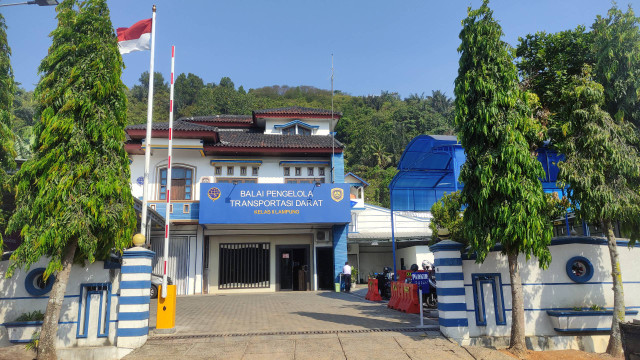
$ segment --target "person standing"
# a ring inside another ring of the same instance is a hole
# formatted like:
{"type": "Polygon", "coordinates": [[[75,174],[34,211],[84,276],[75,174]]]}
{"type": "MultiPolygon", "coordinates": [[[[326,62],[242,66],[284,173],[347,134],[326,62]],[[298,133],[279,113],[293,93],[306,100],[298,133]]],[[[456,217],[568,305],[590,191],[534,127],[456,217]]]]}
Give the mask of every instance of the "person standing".
{"type": "Polygon", "coordinates": [[[352,268],[351,267],[348,263],[348,262],[349,261],[345,262],[345,266],[343,268],[343,277],[345,284],[345,292],[349,293],[350,292],[351,282],[351,272],[352,268]]]}

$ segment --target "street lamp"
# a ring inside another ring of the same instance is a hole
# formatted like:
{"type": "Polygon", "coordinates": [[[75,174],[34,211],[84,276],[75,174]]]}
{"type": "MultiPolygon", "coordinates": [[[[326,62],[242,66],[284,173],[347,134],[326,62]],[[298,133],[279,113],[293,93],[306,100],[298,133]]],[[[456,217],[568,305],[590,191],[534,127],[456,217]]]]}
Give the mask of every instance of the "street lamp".
{"type": "Polygon", "coordinates": [[[19,5],[28,5],[49,6],[54,6],[58,5],[58,1],[56,0],[32,0],[30,1],[7,4],[0,4],[0,7],[12,6],[19,5]]]}

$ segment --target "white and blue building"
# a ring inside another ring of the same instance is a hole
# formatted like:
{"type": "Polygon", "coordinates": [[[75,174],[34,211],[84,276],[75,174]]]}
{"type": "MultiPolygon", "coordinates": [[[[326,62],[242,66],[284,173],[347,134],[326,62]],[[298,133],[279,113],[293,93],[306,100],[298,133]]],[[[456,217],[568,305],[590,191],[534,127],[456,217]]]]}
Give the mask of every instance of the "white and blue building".
{"type": "MultiPolygon", "coordinates": [[[[328,110],[295,107],[253,111],[252,115],[223,115],[181,118],[174,122],[173,137],[171,206],[171,229],[168,273],[176,285],[178,295],[212,293],[332,289],[347,258],[347,235],[351,214],[350,184],[345,183],[343,153],[343,145],[330,134],[342,115],[328,110]]],[[[167,205],[166,172],[167,165],[168,123],[155,123],[152,130],[149,200],[150,208],[163,215],[167,205]]],[[[132,192],[136,198],[142,198],[146,125],[133,125],[126,128],[128,140],[125,146],[131,160],[132,192]]],[[[153,262],[154,273],[161,273],[164,234],[161,227],[151,226],[150,247],[157,255],[153,262]]]]}

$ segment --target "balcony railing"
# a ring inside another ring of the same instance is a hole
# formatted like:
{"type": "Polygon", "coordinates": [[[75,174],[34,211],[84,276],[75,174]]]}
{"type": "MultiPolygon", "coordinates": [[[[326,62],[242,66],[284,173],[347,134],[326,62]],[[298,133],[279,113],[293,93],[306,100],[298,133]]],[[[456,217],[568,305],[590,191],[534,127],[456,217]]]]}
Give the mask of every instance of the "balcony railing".
{"type": "MultiPolygon", "coordinates": [[[[200,205],[198,201],[186,201],[172,201],[170,205],[171,207],[170,217],[171,221],[197,221],[199,218],[199,209],[200,205]]],[[[167,203],[164,201],[149,201],[149,206],[157,212],[164,218],[166,211],[167,203]]]]}

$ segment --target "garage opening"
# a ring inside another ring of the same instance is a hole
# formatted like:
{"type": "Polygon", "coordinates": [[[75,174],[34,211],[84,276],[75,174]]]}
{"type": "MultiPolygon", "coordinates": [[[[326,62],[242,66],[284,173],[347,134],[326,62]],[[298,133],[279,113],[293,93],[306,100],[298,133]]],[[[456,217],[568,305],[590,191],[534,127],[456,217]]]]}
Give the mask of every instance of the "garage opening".
{"type": "Polygon", "coordinates": [[[220,244],[219,265],[219,289],[269,288],[270,284],[270,243],[224,243],[220,244]]]}

